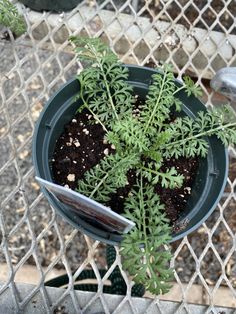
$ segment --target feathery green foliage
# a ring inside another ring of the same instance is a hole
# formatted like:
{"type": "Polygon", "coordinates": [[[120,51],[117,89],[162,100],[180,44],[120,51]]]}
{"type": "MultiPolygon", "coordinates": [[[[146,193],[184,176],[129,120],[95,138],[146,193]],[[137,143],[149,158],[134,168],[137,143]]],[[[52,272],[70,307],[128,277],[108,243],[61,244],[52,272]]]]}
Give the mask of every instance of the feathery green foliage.
{"type": "Polygon", "coordinates": [[[132,111],[132,105],[134,101],[132,94],[132,87],[126,83],[128,76],[128,70],[120,65],[121,64],[114,53],[97,38],[92,39],[84,38],[71,37],[71,41],[76,45],[76,51],[81,61],[85,61],[90,63],[90,67],[83,70],[78,77],[80,84],[80,95],[79,95],[83,102],[82,110],[84,107],[88,108],[98,121],[105,123],[109,126],[112,121],[119,120],[123,117],[129,115],[132,111]]]}
{"type": "Polygon", "coordinates": [[[163,212],[164,207],[160,202],[158,195],[155,194],[152,186],[143,186],[142,175],[140,180],[137,184],[136,189],[132,192],[132,196],[127,199],[125,205],[125,216],[135,222],[136,225],[130,233],[125,235],[122,243],[121,254],[123,257],[123,267],[129,270],[130,275],[134,276],[133,279],[136,283],[140,283],[144,285],[147,290],[154,294],[166,293],[170,290],[170,285],[168,282],[172,277],[172,272],[169,268],[169,262],[171,258],[171,254],[164,249],[164,245],[171,239],[170,235],[171,229],[168,223],[168,220],[163,212]]]}
{"type": "Polygon", "coordinates": [[[2,0],[0,3],[0,24],[10,28],[10,30],[18,36],[22,35],[26,30],[26,24],[23,17],[20,15],[16,7],[8,0],[2,0]]]}
{"type": "Polygon", "coordinates": [[[183,85],[186,92],[188,96],[193,95],[196,97],[198,97],[202,96],[202,92],[200,88],[196,85],[194,83],[191,79],[190,77],[186,76],[183,79],[183,80],[185,84],[183,85]]]}
{"type": "Polygon", "coordinates": [[[158,163],[155,170],[152,170],[153,165],[155,168],[156,164],[152,163],[153,164],[149,163],[147,167],[141,167],[143,177],[146,177],[148,181],[154,185],[160,182],[163,187],[165,188],[169,188],[173,189],[176,188],[181,187],[183,183],[184,177],[183,175],[179,175],[174,167],[172,167],[164,172],[160,171],[158,163]]]}
{"type": "Polygon", "coordinates": [[[146,134],[148,132],[151,137],[153,134],[162,129],[163,123],[169,116],[171,108],[174,103],[174,93],[176,88],[174,80],[174,76],[169,65],[164,65],[163,70],[163,75],[157,74],[153,74],[153,84],[149,87],[149,91],[147,96],[146,101],[141,111],[140,120],[143,124],[144,133],[146,134]]]}
{"type": "Polygon", "coordinates": [[[107,202],[111,193],[115,193],[118,187],[124,187],[127,183],[127,171],[135,167],[139,161],[138,156],[135,154],[124,155],[120,154],[113,154],[115,155],[110,155],[102,160],[100,164],[96,165],[95,167],[85,174],[85,179],[79,182],[78,189],[79,192],[89,196],[97,201],[103,202],[107,202]]]}
{"type": "Polygon", "coordinates": [[[202,157],[206,157],[208,150],[208,143],[205,137],[215,135],[221,140],[225,146],[232,144],[236,144],[236,124],[235,122],[236,118],[233,109],[229,106],[223,106],[222,108],[211,111],[203,112],[199,112],[195,120],[188,117],[178,118],[172,123],[170,125],[168,129],[170,133],[169,139],[163,146],[164,151],[162,156],[169,158],[173,156],[177,158],[180,156],[192,157],[198,155],[202,157]]]}
{"type": "Polygon", "coordinates": [[[143,127],[140,121],[136,118],[130,115],[125,118],[112,124],[112,131],[108,132],[107,138],[110,143],[115,145],[117,148],[127,151],[136,151],[139,153],[141,153],[148,150],[149,145],[150,147],[150,142],[148,138],[143,131],[143,127]]]}
{"type": "Polygon", "coordinates": [[[102,203],[108,202],[111,196],[119,188],[127,185],[127,172],[132,169],[136,176],[137,184],[131,188],[130,195],[125,203],[125,216],[136,223],[136,227],[123,239],[121,251],[124,259],[124,268],[133,276],[136,282],[144,284],[148,290],[154,293],[167,292],[169,287],[166,281],[172,276],[169,268],[170,254],[163,249],[163,245],[168,243],[171,231],[168,220],[164,213],[164,207],[160,202],[159,198],[154,192],[154,186],[158,183],[165,188],[178,188],[183,184],[184,178],[174,167],[163,170],[163,159],[183,156],[188,157],[197,156],[206,157],[208,148],[208,142],[207,137],[215,135],[226,145],[236,142],[236,121],[235,116],[230,108],[226,106],[218,110],[199,112],[195,119],[186,116],[173,119],[172,111],[182,111],[182,104],[178,96],[180,90],[188,95],[200,96],[201,91],[190,79],[186,77],[182,86],[176,85],[171,67],[167,65],[163,67],[162,72],[153,75],[148,94],[138,114],[134,114],[133,109],[134,96],[132,89],[127,83],[128,73],[111,50],[97,39],[71,38],[72,42],[76,45],[76,51],[80,60],[87,62],[90,66],[82,71],[78,77],[81,87],[79,97],[83,103],[82,108],[87,108],[101,125],[106,132],[105,139],[111,144],[115,146],[115,152],[105,157],[98,165],[86,172],[83,180],[78,182],[78,191],[102,203]]]}

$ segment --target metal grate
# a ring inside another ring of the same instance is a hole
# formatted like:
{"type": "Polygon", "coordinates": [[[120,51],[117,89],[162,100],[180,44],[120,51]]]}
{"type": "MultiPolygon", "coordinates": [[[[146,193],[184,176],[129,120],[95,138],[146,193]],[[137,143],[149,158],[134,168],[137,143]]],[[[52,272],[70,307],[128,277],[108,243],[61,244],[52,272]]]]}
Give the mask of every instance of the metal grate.
{"type": "MultiPolygon", "coordinates": [[[[175,269],[175,293],[170,296],[175,303],[160,301],[160,297],[156,297],[153,301],[142,303],[131,297],[132,282],[122,270],[122,274],[127,285],[127,294],[116,302],[116,309],[111,308],[108,298],[102,294],[102,288],[115,266],[122,268],[119,253],[104,277],[100,277],[98,269],[106,267],[104,255],[105,245],[92,240],[76,231],[55,214],[43,197],[35,180],[31,160],[31,139],[34,125],[45,102],[56,89],[65,81],[75,75],[80,68],[67,40],[69,35],[76,34],[101,37],[108,42],[126,63],[136,63],[142,65],[149,63],[157,65],[161,62],[172,63],[179,78],[184,74],[191,74],[201,86],[204,93],[203,100],[208,106],[219,105],[226,100],[212,93],[208,81],[218,69],[224,66],[236,66],[236,5],[235,1],[216,0],[212,1],[162,0],[150,1],[88,0],[82,2],[73,11],[59,14],[33,12],[18,3],[18,7],[26,19],[28,30],[26,34],[15,40],[9,31],[10,39],[0,41],[0,139],[0,199],[1,203],[0,218],[0,265],[6,265],[7,278],[0,288],[0,300],[4,300],[4,296],[10,295],[13,310],[17,312],[29,310],[32,301],[36,296],[42,302],[42,313],[62,313],[70,303],[70,313],[91,313],[93,306],[107,313],[159,313],[189,313],[196,313],[190,303],[195,301],[195,294],[201,292],[201,298],[196,301],[207,305],[200,308],[199,313],[220,313],[217,305],[236,306],[236,163],[236,150],[232,146],[229,150],[230,160],[230,171],[224,195],[217,208],[208,220],[195,233],[172,245],[173,256],[172,265],[175,269]],[[73,290],[73,270],[78,274],[87,268],[93,269],[98,281],[99,288],[97,293],[88,295],[86,302],[81,302],[81,295],[73,290]],[[43,284],[46,277],[56,269],[61,269],[69,275],[69,287],[57,293],[57,297],[53,298],[43,284]],[[38,284],[29,289],[20,289],[20,285],[16,282],[18,272],[27,264],[34,265],[38,273],[38,284]]],[[[234,313],[233,309],[228,309],[226,313],[234,313]]]]}

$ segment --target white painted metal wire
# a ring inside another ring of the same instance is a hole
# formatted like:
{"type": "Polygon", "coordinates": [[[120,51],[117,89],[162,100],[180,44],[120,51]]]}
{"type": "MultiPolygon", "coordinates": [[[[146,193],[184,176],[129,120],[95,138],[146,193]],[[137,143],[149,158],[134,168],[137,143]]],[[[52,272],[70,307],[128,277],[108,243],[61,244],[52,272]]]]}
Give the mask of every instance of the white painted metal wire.
{"type": "MultiPolygon", "coordinates": [[[[217,70],[224,66],[236,66],[236,60],[236,2],[223,0],[206,1],[166,0],[127,1],[111,0],[100,1],[88,0],[82,2],[73,11],[59,14],[34,12],[17,3],[18,8],[23,14],[27,23],[27,33],[16,40],[9,31],[9,39],[2,39],[0,43],[0,180],[0,199],[1,203],[0,218],[0,265],[7,265],[7,278],[0,288],[0,300],[10,293],[13,312],[26,312],[36,295],[42,300],[43,308],[42,313],[63,313],[69,303],[71,307],[70,313],[92,313],[93,305],[106,313],[177,313],[219,313],[218,305],[231,306],[236,305],[236,177],[236,148],[230,147],[230,171],[224,196],[214,212],[198,231],[173,245],[173,256],[172,265],[175,269],[175,293],[170,295],[171,300],[179,303],[162,302],[158,296],[152,301],[141,304],[131,296],[132,281],[121,271],[128,288],[126,296],[120,298],[113,310],[107,297],[102,294],[102,287],[117,264],[121,268],[120,254],[102,279],[97,269],[105,266],[104,245],[85,236],[72,228],[58,216],[43,197],[34,178],[34,172],[31,161],[31,140],[35,122],[46,101],[59,86],[77,73],[80,66],[77,62],[67,39],[69,35],[75,34],[101,37],[108,42],[126,63],[136,63],[142,65],[149,63],[157,65],[161,62],[172,63],[179,78],[186,73],[192,75],[202,87],[204,93],[203,100],[208,106],[219,105],[226,100],[214,94],[209,87],[209,80],[217,70]],[[98,280],[99,290],[83,303],[78,293],[73,290],[73,270],[78,274],[86,268],[92,268],[98,280]],[[53,299],[43,284],[46,276],[56,268],[62,269],[69,275],[69,286],[53,299]],[[16,280],[18,273],[25,264],[35,265],[38,273],[38,284],[29,290],[22,290],[16,280]],[[196,311],[190,303],[195,301],[207,305],[196,311]],[[201,298],[196,301],[193,296],[201,291],[201,298]]],[[[234,313],[234,309],[224,310],[228,313],[234,313]]]]}

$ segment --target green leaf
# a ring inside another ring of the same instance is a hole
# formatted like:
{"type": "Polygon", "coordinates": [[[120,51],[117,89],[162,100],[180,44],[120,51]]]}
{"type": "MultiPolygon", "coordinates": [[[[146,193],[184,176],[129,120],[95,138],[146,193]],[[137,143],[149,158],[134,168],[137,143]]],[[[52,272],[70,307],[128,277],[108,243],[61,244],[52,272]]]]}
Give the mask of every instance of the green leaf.
{"type": "Polygon", "coordinates": [[[197,98],[202,96],[202,91],[200,87],[195,85],[195,84],[189,76],[185,76],[183,79],[183,80],[185,84],[185,91],[186,91],[188,96],[192,95],[196,97],[197,98]]]}
{"type": "Polygon", "coordinates": [[[156,169],[152,169],[157,165],[153,164],[149,164],[149,167],[141,166],[141,171],[144,177],[146,177],[148,181],[154,185],[158,183],[161,183],[162,187],[166,188],[170,188],[172,189],[181,187],[183,183],[184,177],[183,175],[179,175],[174,167],[171,168],[166,170],[166,172],[162,172],[157,166],[156,169]]]}
{"type": "Polygon", "coordinates": [[[19,36],[26,32],[26,23],[24,19],[19,13],[16,7],[8,0],[1,0],[0,5],[0,24],[10,28],[10,30],[18,36],[19,36]]]}
{"type": "Polygon", "coordinates": [[[117,57],[100,39],[96,38],[71,37],[70,40],[76,46],[75,50],[79,59],[83,61],[89,62],[91,66],[85,69],[79,74],[78,79],[80,83],[80,96],[88,109],[96,115],[98,121],[109,126],[114,121],[118,121],[124,117],[131,114],[134,100],[132,93],[132,88],[126,81],[128,78],[128,70],[122,66],[117,57]]]}
{"type": "Polygon", "coordinates": [[[142,125],[139,120],[131,115],[122,120],[118,121],[117,121],[112,125],[113,133],[114,133],[113,137],[117,136],[124,144],[124,146],[123,144],[125,150],[129,150],[136,151],[140,153],[148,150],[148,148],[150,144],[150,142],[148,138],[143,131],[142,126],[142,125]]]}
{"type": "Polygon", "coordinates": [[[113,154],[115,155],[110,155],[105,158],[96,166],[85,173],[84,180],[79,180],[77,191],[85,195],[90,197],[95,200],[100,202],[105,203],[109,200],[111,194],[116,192],[117,189],[126,185],[127,183],[127,171],[135,167],[139,161],[137,155],[123,155],[113,154]]]}
{"type": "Polygon", "coordinates": [[[173,95],[176,88],[174,80],[174,76],[173,73],[168,65],[164,65],[163,70],[163,74],[154,74],[152,77],[154,82],[150,85],[148,95],[147,94],[145,105],[144,105],[140,114],[140,119],[144,124],[144,131],[146,134],[147,130],[149,134],[153,134],[156,130],[161,128],[163,123],[168,117],[170,112],[170,108],[174,105],[174,97],[173,95]]]}
{"type": "Polygon", "coordinates": [[[169,125],[168,130],[170,135],[168,141],[159,147],[163,152],[163,156],[167,158],[173,157],[177,158],[181,156],[190,157],[199,156],[206,157],[209,145],[206,139],[207,136],[217,136],[222,141],[224,145],[235,144],[236,142],[236,118],[233,109],[228,106],[223,106],[219,109],[214,109],[211,111],[203,112],[199,112],[195,120],[189,117],[177,118],[174,122],[169,125]]]}
{"type": "Polygon", "coordinates": [[[127,270],[135,282],[143,284],[147,290],[154,294],[167,293],[171,287],[168,281],[170,281],[173,275],[172,271],[169,267],[169,263],[171,258],[171,254],[165,250],[164,245],[167,245],[170,238],[170,228],[168,222],[168,220],[162,212],[163,210],[163,206],[160,202],[159,198],[154,192],[152,187],[143,187],[142,178],[132,192],[133,196],[126,201],[126,214],[129,219],[131,218],[136,224],[135,229],[131,230],[129,234],[125,235],[121,245],[121,254],[123,258],[122,264],[124,269],[127,270]],[[128,209],[131,207],[137,208],[139,210],[132,212],[128,209]],[[159,218],[157,225],[155,217],[159,218]],[[138,223],[142,220],[142,224],[138,223]]]}

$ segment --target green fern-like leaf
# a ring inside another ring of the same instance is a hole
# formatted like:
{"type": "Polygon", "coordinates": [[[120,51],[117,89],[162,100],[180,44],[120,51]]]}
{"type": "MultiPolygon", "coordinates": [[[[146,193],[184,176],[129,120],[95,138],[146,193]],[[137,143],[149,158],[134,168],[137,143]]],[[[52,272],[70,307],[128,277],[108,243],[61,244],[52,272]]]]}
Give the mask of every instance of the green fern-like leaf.
{"type": "Polygon", "coordinates": [[[18,36],[19,36],[26,32],[26,24],[24,19],[19,13],[16,7],[8,0],[1,0],[0,5],[0,24],[10,28],[10,30],[18,36]]]}
{"type": "Polygon", "coordinates": [[[148,167],[142,166],[141,169],[143,176],[146,177],[151,184],[155,185],[159,183],[165,188],[170,188],[172,189],[181,187],[183,183],[184,177],[183,175],[178,174],[177,170],[173,167],[172,167],[164,172],[160,170],[158,164],[148,163],[148,167]],[[157,169],[153,170],[153,165],[155,169],[156,168],[157,169]]]}
{"type": "MultiPolygon", "coordinates": [[[[120,142],[119,146],[117,142],[118,141],[113,141],[113,144],[117,147],[121,147],[125,150],[127,151],[133,150],[131,151],[136,151],[139,153],[141,153],[148,150],[149,145],[150,147],[150,142],[148,138],[144,133],[142,127],[142,125],[139,120],[131,115],[126,118],[120,121],[116,121],[112,126],[113,133],[112,138],[119,138],[120,142]]],[[[109,134],[110,140],[111,142],[111,134],[109,134]]]]}
{"type": "Polygon", "coordinates": [[[203,157],[207,155],[209,145],[205,138],[195,138],[194,133],[195,135],[194,128],[196,131],[196,123],[194,123],[194,120],[188,117],[178,118],[171,124],[169,128],[170,133],[169,141],[163,145],[163,156],[167,158],[173,157],[178,158],[181,156],[190,157],[194,157],[195,155],[199,155],[203,157]],[[174,144],[176,140],[180,141],[178,146],[174,144]]]}
{"type": "Polygon", "coordinates": [[[174,75],[169,66],[165,65],[163,69],[163,74],[156,74],[152,75],[153,81],[152,85],[149,87],[149,91],[147,96],[146,101],[141,111],[140,115],[140,119],[144,126],[144,132],[147,133],[152,134],[158,130],[160,131],[162,127],[163,122],[168,118],[170,113],[170,109],[174,103],[174,97],[173,95],[176,88],[174,81],[174,75]]]}
{"type": "Polygon", "coordinates": [[[75,50],[79,57],[81,61],[86,61],[90,63],[90,66],[96,66],[97,59],[99,59],[99,61],[103,60],[104,56],[106,56],[106,60],[108,61],[109,59],[110,63],[116,63],[118,60],[117,55],[113,54],[109,46],[104,43],[98,38],[91,38],[79,36],[72,36],[71,35],[70,40],[76,46],[75,50]]]}
{"type": "Polygon", "coordinates": [[[200,87],[195,84],[189,76],[186,76],[183,78],[184,82],[184,88],[188,96],[193,95],[198,98],[202,96],[202,91],[200,87]]]}
{"type": "Polygon", "coordinates": [[[182,109],[182,101],[179,99],[175,97],[174,100],[174,104],[176,112],[180,112],[182,109]]]}
{"type": "Polygon", "coordinates": [[[122,155],[114,154],[115,155],[110,155],[102,160],[101,162],[89,171],[85,173],[85,179],[79,181],[77,191],[86,195],[99,202],[105,203],[109,200],[110,194],[115,193],[117,189],[124,186],[128,183],[127,178],[127,171],[135,167],[139,161],[137,154],[122,155]]]}
{"type": "Polygon", "coordinates": [[[144,154],[143,154],[145,158],[149,159],[155,162],[155,167],[159,169],[161,167],[163,160],[163,159],[162,155],[160,151],[156,151],[152,149],[147,150],[149,151],[144,152],[144,154]]]}
{"type": "Polygon", "coordinates": [[[135,282],[143,284],[147,290],[154,294],[166,293],[170,290],[170,285],[168,282],[172,277],[172,271],[169,266],[171,255],[164,247],[170,239],[170,228],[168,220],[163,213],[164,206],[160,203],[159,197],[154,192],[152,187],[143,187],[142,178],[135,189],[132,192],[132,196],[125,202],[126,212],[126,217],[133,220],[136,224],[136,226],[129,234],[125,235],[121,248],[121,254],[123,257],[123,268],[129,272],[135,282]]]}
{"type": "Polygon", "coordinates": [[[108,127],[112,121],[118,121],[132,112],[132,105],[134,101],[132,93],[132,87],[127,84],[128,72],[127,68],[123,67],[113,52],[97,38],[84,38],[72,37],[71,40],[76,46],[76,50],[79,60],[90,62],[91,66],[80,73],[78,77],[80,84],[80,96],[84,104],[83,106],[90,110],[97,119],[97,120],[107,124],[108,127]]]}
{"type": "Polygon", "coordinates": [[[215,110],[204,112],[199,112],[197,117],[195,120],[189,117],[178,118],[169,126],[168,130],[170,133],[169,141],[159,148],[163,149],[163,156],[169,158],[173,156],[176,158],[183,156],[189,157],[198,156],[205,157],[207,154],[209,145],[205,137],[208,136],[216,136],[227,146],[230,144],[236,144],[236,128],[235,115],[232,109],[228,106],[223,106],[222,108],[215,110]]]}

